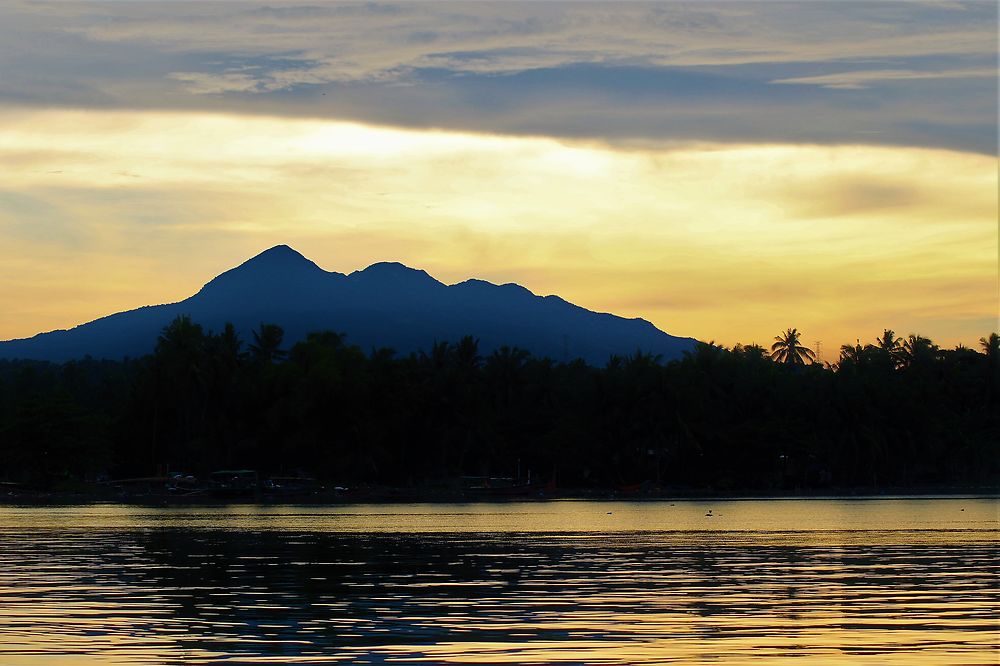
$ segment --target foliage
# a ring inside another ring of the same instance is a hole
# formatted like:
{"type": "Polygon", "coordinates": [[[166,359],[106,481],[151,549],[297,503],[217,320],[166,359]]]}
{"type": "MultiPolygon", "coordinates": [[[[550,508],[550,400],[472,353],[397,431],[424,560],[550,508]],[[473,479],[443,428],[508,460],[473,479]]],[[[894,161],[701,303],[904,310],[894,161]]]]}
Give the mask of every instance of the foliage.
{"type": "Polygon", "coordinates": [[[784,334],[775,337],[775,341],[771,348],[771,358],[779,362],[792,365],[803,365],[808,361],[810,362],[815,361],[815,353],[799,343],[800,333],[794,328],[788,328],[784,334]]]}
{"type": "Polygon", "coordinates": [[[461,475],[517,476],[556,480],[560,486],[605,488],[649,482],[676,489],[775,491],[818,488],[928,487],[995,483],[1000,461],[1000,341],[995,333],[982,340],[983,353],[965,348],[943,350],[917,334],[901,339],[888,329],[874,344],[843,346],[838,364],[821,366],[793,328],[777,337],[771,352],[756,344],[723,347],[702,343],[681,360],[665,363],[641,352],[611,359],[604,368],[535,358],[520,349],[503,347],[484,356],[476,339],[436,343],[424,353],[398,357],[389,349],[363,351],[335,332],[316,332],[284,351],[281,327],[262,323],[247,350],[230,325],[217,335],[182,317],[163,330],[152,356],[118,362],[84,359],[60,365],[25,361],[0,361],[0,479],[51,485],[73,480],[158,474],[170,470],[202,474],[236,466],[283,474],[303,473],[343,484],[366,482],[402,486],[453,483],[461,475]]]}

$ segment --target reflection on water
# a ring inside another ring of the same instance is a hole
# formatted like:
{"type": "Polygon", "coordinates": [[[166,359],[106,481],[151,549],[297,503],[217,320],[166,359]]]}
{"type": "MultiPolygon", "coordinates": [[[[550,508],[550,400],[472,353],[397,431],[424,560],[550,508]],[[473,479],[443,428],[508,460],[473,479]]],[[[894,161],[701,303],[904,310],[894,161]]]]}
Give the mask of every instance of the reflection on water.
{"type": "Polygon", "coordinates": [[[481,505],[145,508],[120,506],[0,508],[0,660],[1,664],[384,663],[562,663],[577,664],[732,663],[798,660],[802,663],[996,664],[998,652],[997,501],[991,499],[611,503],[581,502],[481,505]]]}

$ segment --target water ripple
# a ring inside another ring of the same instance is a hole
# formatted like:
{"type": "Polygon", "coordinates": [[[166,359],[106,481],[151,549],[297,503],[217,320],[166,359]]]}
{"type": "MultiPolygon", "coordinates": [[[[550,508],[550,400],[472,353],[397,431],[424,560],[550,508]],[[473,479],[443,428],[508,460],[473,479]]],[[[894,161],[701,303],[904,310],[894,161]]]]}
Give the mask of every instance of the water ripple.
{"type": "Polygon", "coordinates": [[[713,503],[716,513],[741,519],[729,529],[693,529],[705,512],[703,503],[600,504],[403,507],[398,511],[307,507],[211,507],[203,511],[115,507],[0,508],[0,663],[13,666],[51,664],[455,663],[666,664],[808,661],[884,664],[996,664],[1000,610],[996,500],[904,501],[771,503],[713,503]],[[607,511],[626,515],[616,527],[608,527],[607,511]],[[356,529],[360,525],[394,525],[391,529],[356,529]],[[792,525],[788,514],[809,520],[792,525]]]}

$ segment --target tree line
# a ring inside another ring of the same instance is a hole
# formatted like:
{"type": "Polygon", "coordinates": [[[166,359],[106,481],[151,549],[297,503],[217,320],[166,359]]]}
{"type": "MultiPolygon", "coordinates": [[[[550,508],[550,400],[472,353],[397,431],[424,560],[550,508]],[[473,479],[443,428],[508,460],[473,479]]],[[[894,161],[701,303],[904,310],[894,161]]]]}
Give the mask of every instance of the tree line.
{"type": "Polygon", "coordinates": [[[1000,339],[996,332],[981,340],[981,349],[943,349],[917,334],[903,339],[888,330],[871,344],[844,345],[835,364],[820,364],[793,328],[776,337],[773,346],[699,344],[681,359],[668,362],[641,352],[610,359],[604,367],[534,357],[521,349],[505,347],[484,355],[473,338],[437,343],[424,352],[401,357],[389,349],[362,350],[336,332],[318,332],[285,349],[281,327],[263,323],[245,343],[230,324],[219,332],[208,332],[185,316],[164,328],[151,355],[120,361],[82,359],[61,364],[0,360],[0,480],[55,487],[73,480],[156,475],[171,470],[203,475],[217,469],[248,468],[272,474],[305,475],[345,485],[363,483],[419,488],[452,483],[461,476],[531,476],[567,488],[611,488],[644,484],[679,490],[752,491],[965,487],[995,485],[1000,469],[1000,339]]]}

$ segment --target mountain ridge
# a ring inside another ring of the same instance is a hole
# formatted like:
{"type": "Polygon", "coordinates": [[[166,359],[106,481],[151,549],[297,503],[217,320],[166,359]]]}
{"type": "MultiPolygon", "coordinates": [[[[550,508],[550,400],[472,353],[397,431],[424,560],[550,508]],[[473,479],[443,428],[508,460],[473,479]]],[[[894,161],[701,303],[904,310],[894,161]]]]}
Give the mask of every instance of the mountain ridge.
{"type": "Polygon", "coordinates": [[[540,296],[516,282],[499,285],[475,277],[447,286],[422,270],[392,261],[379,262],[348,274],[325,270],[288,245],[277,245],[216,276],[190,297],[177,302],[145,306],[100,317],[77,326],[0,342],[0,358],[21,358],[60,362],[81,357],[116,358],[141,356],[152,351],[160,331],[177,316],[187,315],[207,329],[217,331],[230,321],[245,341],[261,323],[275,323],[285,328],[287,347],[314,331],[329,330],[346,333],[348,342],[366,348],[390,347],[402,354],[428,349],[435,342],[454,341],[468,334],[478,338],[484,353],[505,345],[521,347],[534,354],[564,361],[579,357],[590,363],[603,364],[612,356],[642,351],[661,355],[665,359],[677,358],[695,345],[696,340],[668,335],[647,320],[591,311],[555,295],[540,296]]]}

